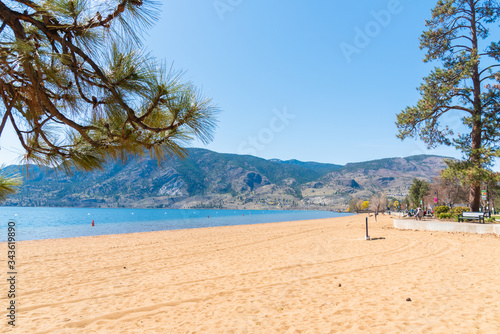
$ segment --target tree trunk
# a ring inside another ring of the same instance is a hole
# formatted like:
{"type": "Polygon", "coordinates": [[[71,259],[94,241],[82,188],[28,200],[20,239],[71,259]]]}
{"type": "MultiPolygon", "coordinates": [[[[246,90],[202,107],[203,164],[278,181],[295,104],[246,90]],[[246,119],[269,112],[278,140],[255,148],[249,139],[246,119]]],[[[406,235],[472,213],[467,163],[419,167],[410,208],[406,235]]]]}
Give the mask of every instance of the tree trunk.
{"type": "MultiPolygon", "coordinates": [[[[480,114],[473,116],[473,129],[471,135],[472,139],[471,146],[472,149],[470,157],[470,161],[472,162],[473,168],[483,168],[480,154],[478,151],[481,147],[481,118],[480,114]]],[[[471,183],[469,195],[469,207],[472,212],[478,212],[480,207],[481,189],[481,182],[474,177],[471,183]]]]}
{"type": "MultiPolygon", "coordinates": [[[[469,158],[473,169],[482,168],[482,162],[480,150],[482,145],[482,111],[481,88],[481,82],[479,70],[479,59],[473,66],[472,80],[473,84],[474,106],[472,116],[471,146],[471,150],[469,158]]],[[[469,204],[470,210],[475,212],[479,211],[481,194],[480,189],[481,182],[473,175],[469,195],[469,204]]],[[[478,52],[477,29],[475,1],[470,1],[469,3],[471,7],[471,33],[472,45],[471,56],[477,56],[478,52]]]]}
{"type": "Polygon", "coordinates": [[[480,186],[472,185],[471,186],[469,196],[469,202],[470,210],[473,212],[478,212],[480,207],[480,202],[481,190],[480,186]]]}

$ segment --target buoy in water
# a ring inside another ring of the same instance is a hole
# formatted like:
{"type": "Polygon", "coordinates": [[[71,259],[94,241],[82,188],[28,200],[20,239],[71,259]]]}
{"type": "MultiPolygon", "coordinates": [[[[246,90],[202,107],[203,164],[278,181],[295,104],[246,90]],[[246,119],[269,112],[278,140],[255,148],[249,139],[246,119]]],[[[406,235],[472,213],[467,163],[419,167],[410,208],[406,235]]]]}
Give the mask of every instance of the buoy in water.
{"type": "Polygon", "coordinates": [[[95,226],[94,220],[92,220],[91,226],[95,226]]]}

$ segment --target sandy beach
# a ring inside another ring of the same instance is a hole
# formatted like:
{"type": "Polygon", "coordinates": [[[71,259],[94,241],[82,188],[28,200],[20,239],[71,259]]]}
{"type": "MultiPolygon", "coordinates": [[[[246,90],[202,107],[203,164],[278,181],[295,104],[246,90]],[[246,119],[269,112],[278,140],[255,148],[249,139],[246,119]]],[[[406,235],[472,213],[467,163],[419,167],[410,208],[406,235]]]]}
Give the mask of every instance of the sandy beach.
{"type": "MultiPolygon", "coordinates": [[[[16,279],[16,328],[7,325],[8,318],[3,316],[1,328],[11,333],[500,333],[500,240],[499,236],[395,230],[390,216],[380,216],[377,223],[370,217],[370,236],[376,240],[365,241],[364,215],[341,218],[241,226],[20,242],[16,244],[18,273],[16,279]]],[[[2,279],[0,303],[6,314],[8,286],[6,280],[2,279]]],[[[7,245],[1,243],[2,278],[7,276],[7,245]]]]}

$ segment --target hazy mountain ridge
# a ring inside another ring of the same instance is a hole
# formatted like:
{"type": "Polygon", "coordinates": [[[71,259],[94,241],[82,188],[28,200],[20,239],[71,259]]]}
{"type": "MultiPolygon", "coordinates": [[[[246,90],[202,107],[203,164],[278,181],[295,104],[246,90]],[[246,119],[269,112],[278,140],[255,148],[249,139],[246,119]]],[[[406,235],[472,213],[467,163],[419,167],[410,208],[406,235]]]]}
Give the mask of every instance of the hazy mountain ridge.
{"type": "MultiPolygon", "coordinates": [[[[85,173],[79,172],[69,175],[49,169],[32,168],[30,175],[18,193],[8,198],[4,205],[44,206],[111,207],[150,207],[183,208],[201,207],[214,208],[319,208],[336,210],[343,209],[352,197],[366,198],[379,191],[385,191],[392,196],[404,198],[414,177],[429,180],[445,167],[443,157],[423,155],[404,158],[391,158],[341,165],[291,160],[284,161],[276,159],[268,160],[252,156],[218,153],[203,149],[189,149],[189,156],[185,159],[171,158],[160,164],[149,158],[131,158],[126,163],[108,162],[102,170],[85,173]]],[[[8,166],[9,171],[20,170],[21,166],[8,166]]]]}

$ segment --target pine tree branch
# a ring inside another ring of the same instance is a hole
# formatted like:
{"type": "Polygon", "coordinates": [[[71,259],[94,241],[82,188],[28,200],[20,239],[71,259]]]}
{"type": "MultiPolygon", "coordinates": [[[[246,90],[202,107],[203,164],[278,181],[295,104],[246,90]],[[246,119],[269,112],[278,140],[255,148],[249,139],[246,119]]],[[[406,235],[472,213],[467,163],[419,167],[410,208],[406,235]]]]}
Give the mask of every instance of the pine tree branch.
{"type": "Polygon", "coordinates": [[[1,88],[10,101],[13,90],[19,93],[18,102],[10,114],[4,115],[2,129],[10,118],[27,154],[27,158],[37,162],[77,166],[88,168],[106,154],[115,158],[124,148],[134,153],[141,153],[143,148],[154,148],[159,156],[160,144],[171,153],[180,154],[182,150],[173,140],[185,140],[191,133],[203,140],[209,140],[214,123],[210,118],[216,109],[193,95],[191,87],[174,84],[174,90],[161,91],[155,78],[156,69],[127,55],[122,55],[127,62],[124,69],[116,68],[112,58],[109,65],[100,61],[107,62],[102,53],[96,55],[89,45],[95,42],[101,52],[110,48],[100,44],[101,36],[91,39],[95,36],[90,30],[94,28],[107,29],[113,20],[117,19],[128,33],[134,34],[133,27],[122,21],[129,15],[139,19],[145,19],[133,6],[141,7],[142,1],[124,0],[104,19],[91,19],[82,24],[77,21],[83,9],[65,12],[64,3],[53,11],[49,5],[40,6],[30,0],[12,2],[24,4],[36,11],[30,14],[26,9],[23,13],[9,8],[0,0],[0,18],[4,31],[0,45],[1,51],[8,56],[0,60],[1,88]],[[70,130],[63,142],[57,142],[65,134],[48,132],[53,124],[62,125],[59,129],[70,130]],[[13,121],[19,117],[25,124],[13,121]]]}
{"type": "MultiPolygon", "coordinates": [[[[481,75],[485,72],[491,69],[496,67],[500,67],[500,64],[494,64],[496,65],[491,65],[482,70],[479,74],[481,75]]],[[[492,78],[491,77],[496,75],[497,74],[493,74],[490,76],[486,77],[481,80],[482,81],[484,81],[486,79],[492,78]]]]}

